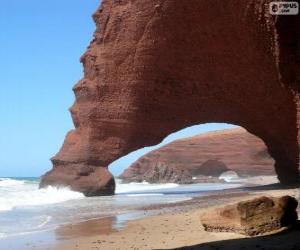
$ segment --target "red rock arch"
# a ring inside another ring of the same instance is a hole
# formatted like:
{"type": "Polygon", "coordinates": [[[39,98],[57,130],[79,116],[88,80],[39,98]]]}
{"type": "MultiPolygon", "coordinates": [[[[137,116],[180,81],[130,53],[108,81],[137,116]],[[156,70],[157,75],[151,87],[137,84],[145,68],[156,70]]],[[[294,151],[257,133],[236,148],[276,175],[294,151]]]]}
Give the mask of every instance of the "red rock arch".
{"type": "Polygon", "coordinates": [[[211,122],[224,122],[242,126],[265,142],[271,155],[276,160],[275,169],[281,182],[287,184],[299,182],[299,151],[300,135],[299,131],[300,121],[299,73],[300,43],[299,15],[275,17],[268,14],[268,1],[242,0],[202,1],[196,0],[185,1],[179,0],[104,0],[93,16],[97,27],[94,38],[81,60],[84,67],[84,77],[74,88],[76,101],[70,110],[76,129],[68,133],[61,151],[52,160],[54,168],[43,177],[41,186],[52,184],[70,185],[74,190],[82,191],[87,195],[101,195],[114,193],[114,181],[106,168],[112,161],[139,148],[159,143],[164,137],[173,132],[192,125],[211,122]]]}

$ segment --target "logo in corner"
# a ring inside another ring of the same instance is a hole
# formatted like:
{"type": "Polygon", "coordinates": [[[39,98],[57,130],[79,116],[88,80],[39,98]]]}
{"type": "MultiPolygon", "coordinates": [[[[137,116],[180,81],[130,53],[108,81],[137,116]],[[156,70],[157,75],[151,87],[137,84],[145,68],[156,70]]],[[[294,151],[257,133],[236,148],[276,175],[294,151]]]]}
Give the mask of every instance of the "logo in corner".
{"type": "Polygon", "coordinates": [[[271,15],[298,15],[299,13],[299,3],[297,2],[276,2],[274,1],[269,3],[269,11],[271,15]]]}

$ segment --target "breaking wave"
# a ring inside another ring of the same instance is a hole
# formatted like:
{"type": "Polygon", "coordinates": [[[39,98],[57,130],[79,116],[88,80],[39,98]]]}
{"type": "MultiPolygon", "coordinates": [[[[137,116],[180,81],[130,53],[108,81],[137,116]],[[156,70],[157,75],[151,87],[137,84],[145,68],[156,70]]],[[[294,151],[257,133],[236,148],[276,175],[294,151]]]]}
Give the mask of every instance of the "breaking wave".
{"type": "Polygon", "coordinates": [[[226,182],[235,182],[240,181],[240,178],[236,172],[232,171],[227,171],[223,173],[219,176],[220,181],[221,180],[224,180],[226,182]]]}
{"type": "Polygon", "coordinates": [[[0,178],[0,187],[8,187],[22,185],[26,182],[22,180],[17,180],[9,178],[0,178]]]}
{"type": "Polygon", "coordinates": [[[38,189],[38,182],[31,182],[23,180],[18,180],[7,178],[0,178],[0,211],[6,211],[21,207],[44,205],[57,203],[69,200],[82,198],[85,196],[81,193],[72,191],[68,188],[59,188],[50,186],[46,188],[42,189],[38,189]]]}

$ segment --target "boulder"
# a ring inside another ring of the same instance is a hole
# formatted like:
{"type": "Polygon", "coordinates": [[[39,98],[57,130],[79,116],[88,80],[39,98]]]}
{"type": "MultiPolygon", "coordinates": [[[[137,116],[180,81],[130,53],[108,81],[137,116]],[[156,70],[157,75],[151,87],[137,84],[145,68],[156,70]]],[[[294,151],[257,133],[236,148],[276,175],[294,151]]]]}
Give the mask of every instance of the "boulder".
{"type": "Polygon", "coordinates": [[[69,187],[73,190],[81,192],[86,196],[103,196],[110,195],[114,194],[115,186],[115,181],[113,177],[109,171],[105,168],[94,167],[90,166],[82,166],[80,167],[75,165],[75,167],[61,168],[51,170],[47,174],[47,178],[42,178],[40,185],[40,189],[49,186],[65,186],[69,187]]]}
{"type": "Polygon", "coordinates": [[[296,210],[298,203],[296,199],[290,196],[283,196],[279,198],[262,196],[251,200],[243,201],[223,207],[214,209],[201,216],[201,221],[206,231],[217,232],[234,232],[251,236],[253,236],[267,233],[291,226],[296,222],[298,217],[296,210]]]}

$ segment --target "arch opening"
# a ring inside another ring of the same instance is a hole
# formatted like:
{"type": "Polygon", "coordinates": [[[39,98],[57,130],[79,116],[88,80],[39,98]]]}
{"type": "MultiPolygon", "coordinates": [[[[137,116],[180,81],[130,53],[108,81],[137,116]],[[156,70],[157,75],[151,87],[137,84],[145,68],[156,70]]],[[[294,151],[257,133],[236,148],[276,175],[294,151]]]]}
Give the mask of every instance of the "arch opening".
{"type": "Polygon", "coordinates": [[[196,125],[175,132],[167,136],[160,144],[153,146],[140,149],[120,158],[109,165],[109,169],[117,179],[117,184],[134,182],[141,183],[159,184],[166,183],[191,184],[200,183],[249,182],[253,181],[256,184],[270,184],[276,181],[273,158],[269,155],[267,147],[262,140],[241,127],[235,125],[222,123],[206,123],[208,124],[196,125]]]}

